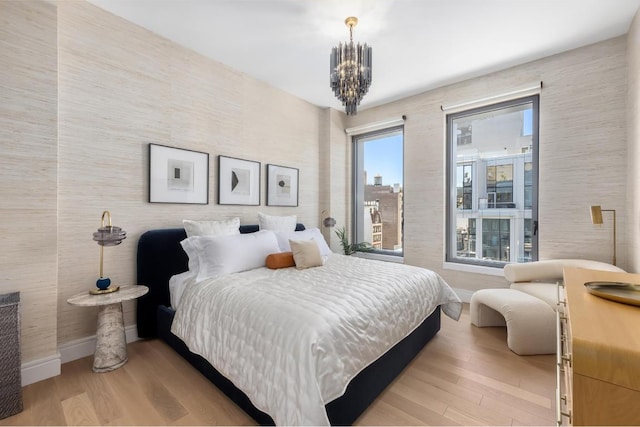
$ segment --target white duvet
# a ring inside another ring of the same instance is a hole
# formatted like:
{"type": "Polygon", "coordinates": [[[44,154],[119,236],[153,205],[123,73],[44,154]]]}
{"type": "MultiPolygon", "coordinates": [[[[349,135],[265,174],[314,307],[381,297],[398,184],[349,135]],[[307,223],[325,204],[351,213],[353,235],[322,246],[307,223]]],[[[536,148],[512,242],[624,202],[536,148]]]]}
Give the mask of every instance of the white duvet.
{"type": "Polygon", "coordinates": [[[172,326],[172,332],[183,340],[191,351],[204,357],[220,372],[246,393],[256,407],[270,415],[278,425],[329,425],[324,405],[342,395],[351,379],[411,332],[441,304],[445,314],[457,320],[463,307],[458,297],[439,275],[427,269],[334,254],[330,256],[324,266],[302,270],[291,268],[273,270],[261,268],[207,280],[188,286],[182,295],[172,326]]]}

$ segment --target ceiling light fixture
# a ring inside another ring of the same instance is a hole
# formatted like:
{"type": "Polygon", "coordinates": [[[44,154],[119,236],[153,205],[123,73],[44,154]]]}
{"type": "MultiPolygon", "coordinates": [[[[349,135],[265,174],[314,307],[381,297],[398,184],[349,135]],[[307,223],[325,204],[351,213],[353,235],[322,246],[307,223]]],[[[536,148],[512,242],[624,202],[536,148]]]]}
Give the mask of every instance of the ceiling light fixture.
{"type": "Polygon", "coordinates": [[[372,49],[366,43],[354,45],[353,40],[353,28],[358,22],[357,17],[347,17],[344,23],[349,27],[350,35],[350,42],[339,43],[338,47],[333,47],[330,56],[330,85],[333,90],[334,94],[342,103],[345,107],[346,115],[355,115],[357,112],[357,108],[362,98],[368,91],[371,84],[372,76],[372,49]]]}

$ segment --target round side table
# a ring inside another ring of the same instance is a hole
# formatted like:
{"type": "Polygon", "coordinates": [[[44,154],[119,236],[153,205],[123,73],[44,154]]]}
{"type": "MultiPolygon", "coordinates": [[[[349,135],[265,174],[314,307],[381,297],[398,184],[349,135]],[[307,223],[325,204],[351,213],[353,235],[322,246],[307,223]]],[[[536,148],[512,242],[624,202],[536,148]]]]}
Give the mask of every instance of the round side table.
{"type": "Polygon", "coordinates": [[[132,300],[145,295],[148,291],[147,286],[138,285],[134,286],[123,286],[116,292],[105,294],[93,295],[86,292],[72,296],[66,301],[72,305],[90,307],[99,306],[97,323],[96,344],[93,367],[93,372],[110,372],[124,365],[128,359],[122,305],[123,301],[132,300]]]}

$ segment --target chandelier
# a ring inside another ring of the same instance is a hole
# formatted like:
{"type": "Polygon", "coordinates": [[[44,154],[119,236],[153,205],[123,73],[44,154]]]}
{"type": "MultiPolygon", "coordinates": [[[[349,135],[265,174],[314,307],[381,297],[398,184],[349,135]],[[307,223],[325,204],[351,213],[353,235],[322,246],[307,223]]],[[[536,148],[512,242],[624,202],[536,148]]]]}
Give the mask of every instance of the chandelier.
{"type": "Polygon", "coordinates": [[[348,43],[340,43],[337,48],[333,46],[330,57],[330,85],[333,90],[334,94],[342,103],[345,107],[347,115],[355,115],[357,112],[357,108],[363,96],[367,93],[371,83],[372,77],[372,49],[366,43],[354,45],[353,38],[353,28],[359,20],[355,17],[347,17],[344,23],[349,27],[350,39],[348,43]]]}

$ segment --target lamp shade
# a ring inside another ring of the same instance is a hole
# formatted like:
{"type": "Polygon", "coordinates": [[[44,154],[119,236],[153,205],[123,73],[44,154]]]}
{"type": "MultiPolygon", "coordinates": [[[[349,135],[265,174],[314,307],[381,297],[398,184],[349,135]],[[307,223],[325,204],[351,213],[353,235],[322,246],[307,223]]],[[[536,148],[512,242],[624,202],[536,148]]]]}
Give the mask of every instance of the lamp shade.
{"type": "Polygon", "coordinates": [[[93,240],[98,242],[99,245],[104,246],[115,246],[120,244],[126,237],[126,232],[119,227],[108,225],[110,226],[101,227],[95,232],[93,234],[93,240]]]}
{"type": "Polygon", "coordinates": [[[336,225],[336,221],[335,218],[331,217],[326,217],[323,221],[323,222],[324,227],[333,227],[336,225]]]}
{"type": "Polygon", "coordinates": [[[592,224],[596,225],[603,224],[602,210],[600,205],[593,205],[590,207],[591,213],[591,218],[592,224]]]}

